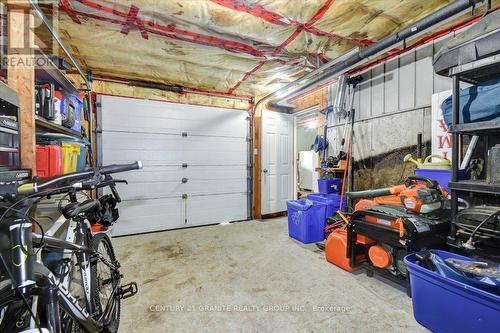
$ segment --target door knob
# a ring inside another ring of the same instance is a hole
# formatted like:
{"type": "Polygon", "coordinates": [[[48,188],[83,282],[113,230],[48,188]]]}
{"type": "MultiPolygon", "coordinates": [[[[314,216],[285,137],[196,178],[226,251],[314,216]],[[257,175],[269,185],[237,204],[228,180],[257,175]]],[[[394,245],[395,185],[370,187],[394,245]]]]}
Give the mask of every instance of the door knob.
{"type": "Polygon", "coordinates": [[[269,171],[267,169],[263,169],[263,172],[266,173],[269,171]]]}

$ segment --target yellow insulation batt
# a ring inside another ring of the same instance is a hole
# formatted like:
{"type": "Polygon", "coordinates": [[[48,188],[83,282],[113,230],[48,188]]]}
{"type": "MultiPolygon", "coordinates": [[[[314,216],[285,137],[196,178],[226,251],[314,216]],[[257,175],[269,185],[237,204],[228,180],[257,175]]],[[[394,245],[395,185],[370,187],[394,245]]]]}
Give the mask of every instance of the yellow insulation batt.
{"type": "MultiPolygon", "coordinates": [[[[60,2],[57,12],[47,6],[43,7],[47,14],[57,18],[57,27],[60,35],[83,67],[97,77],[110,77],[132,80],[148,81],[228,94],[251,96],[261,95],[279,88],[332,59],[356,47],[363,48],[403,28],[448,4],[450,0],[211,0],[69,0],[60,2]]],[[[471,15],[466,13],[460,20],[470,19],[471,15]]],[[[500,0],[494,0],[493,7],[498,6],[500,0]]]]}

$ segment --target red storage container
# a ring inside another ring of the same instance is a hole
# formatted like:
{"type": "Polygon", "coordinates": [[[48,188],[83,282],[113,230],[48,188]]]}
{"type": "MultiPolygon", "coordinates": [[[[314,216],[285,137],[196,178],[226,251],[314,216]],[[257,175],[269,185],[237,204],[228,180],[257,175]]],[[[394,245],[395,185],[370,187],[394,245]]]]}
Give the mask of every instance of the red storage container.
{"type": "Polygon", "coordinates": [[[44,178],[56,176],[63,174],[63,155],[62,148],[57,145],[36,145],[36,156],[37,176],[44,178]]]}

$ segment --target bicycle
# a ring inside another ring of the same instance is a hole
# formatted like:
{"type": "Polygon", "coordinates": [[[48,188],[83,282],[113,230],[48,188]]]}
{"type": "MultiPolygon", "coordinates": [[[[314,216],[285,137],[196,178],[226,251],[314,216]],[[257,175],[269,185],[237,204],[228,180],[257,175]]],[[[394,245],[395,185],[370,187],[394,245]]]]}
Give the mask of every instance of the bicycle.
{"type": "Polygon", "coordinates": [[[113,179],[110,174],[143,168],[139,161],[128,165],[114,165],[68,174],[41,182],[36,181],[18,186],[11,184],[0,185],[0,270],[2,277],[0,281],[0,332],[48,333],[71,332],[107,332],[112,333],[117,332],[120,318],[120,300],[136,295],[138,285],[134,282],[120,286],[122,276],[119,271],[120,265],[116,259],[110,238],[106,233],[92,233],[92,226],[101,225],[109,227],[117,220],[119,215],[116,206],[121,200],[115,185],[127,181],[113,179]],[[54,196],[58,194],[67,194],[71,202],[61,210],[65,218],[70,221],[65,240],[53,236],[53,232],[45,234],[41,225],[31,216],[41,198],[54,196]],[[109,186],[111,193],[96,199],[89,199],[79,203],[76,194],[80,191],[97,189],[109,186]],[[84,295],[75,296],[71,290],[79,272],[84,295]],[[32,231],[35,224],[39,227],[40,233],[32,231]]]}

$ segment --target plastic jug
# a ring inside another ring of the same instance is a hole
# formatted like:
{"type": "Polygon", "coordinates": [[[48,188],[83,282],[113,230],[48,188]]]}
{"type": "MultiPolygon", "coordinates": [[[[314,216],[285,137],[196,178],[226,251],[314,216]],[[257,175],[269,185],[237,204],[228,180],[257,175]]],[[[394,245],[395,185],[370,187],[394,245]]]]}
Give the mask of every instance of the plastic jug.
{"type": "Polygon", "coordinates": [[[434,169],[447,170],[451,169],[451,161],[440,155],[435,155],[435,154],[427,156],[422,163],[414,159],[413,158],[411,154],[409,154],[404,157],[404,163],[409,162],[413,163],[420,169],[434,169]],[[439,161],[432,162],[431,159],[433,158],[441,160],[439,161]]]}

